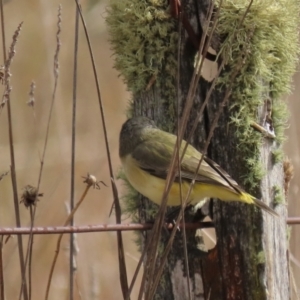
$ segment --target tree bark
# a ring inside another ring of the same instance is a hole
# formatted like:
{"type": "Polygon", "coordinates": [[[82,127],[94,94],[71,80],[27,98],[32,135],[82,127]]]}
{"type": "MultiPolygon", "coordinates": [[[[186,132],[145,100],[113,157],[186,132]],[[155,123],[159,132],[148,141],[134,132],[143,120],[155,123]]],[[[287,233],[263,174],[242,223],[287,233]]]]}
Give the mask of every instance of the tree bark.
{"type": "MultiPolygon", "coordinates": [[[[276,299],[290,299],[287,254],[287,245],[286,210],[283,205],[280,209],[280,218],[274,218],[249,205],[237,203],[222,203],[218,200],[214,200],[213,216],[217,237],[217,246],[205,254],[197,249],[195,237],[196,232],[187,232],[188,239],[189,279],[186,278],[186,272],[183,259],[182,234],[178,233],[154,299],[188,299],[187,279],[191,282],[192,292],[192,299],[241,299],[245,300],[276,299]]],[[[229,123],[232,112],[225,106],[208,151],[208,156],[214,160],[226,170],[238,182],[247,172],[243,164],[243,155],[237,147],[238,141],[235,135],[235,127],[229,123]]],[[[170,109],[176,112],[176,97],[170,102],[161,103],[163,88],[158,88],[155,84],[148,90],[134,95],[133,111],[135,115],[145,115],[155,120],[162,129],[175,131],[176,114],[170,113],[170,109]]],[[[273,186],[278,186],[283,189],[284,178],[282,164],[273,164],[271,152],[274,146],[272,140],[264,139],[263,145],[260,151],[262,165],[267,172],[254,196],[261,198],[267,203],[273,202],[274,195],[273,186]]],[[[189,39],[186,30],[180,26],[181,30],[180,35],[180,75],[179,94],[180,112],[184,106],[194,68],[194,58],[196,51],[189,39]]],[[[191,143],[199,150],[203,149],[210,128],[223,97],[223,92],[218,90],[214,92],[194,135],[191,143]]],[[[182,8],[189,20],[195,32],[199,35],[201,28],[201,18],[206,15],[209,3],[205,1],[196,1],[188,0],[182,2],[182,8]]],[[[187,129],[188,133],[211,84],[201,78],[190,116],[187,129]]],[[[143,198],[140,213],[141,221],[148,220],[147,210],[153,205],[143,198]]],[[[168,234],[163,231],[162,244],[167,240],[168,234]]]]}

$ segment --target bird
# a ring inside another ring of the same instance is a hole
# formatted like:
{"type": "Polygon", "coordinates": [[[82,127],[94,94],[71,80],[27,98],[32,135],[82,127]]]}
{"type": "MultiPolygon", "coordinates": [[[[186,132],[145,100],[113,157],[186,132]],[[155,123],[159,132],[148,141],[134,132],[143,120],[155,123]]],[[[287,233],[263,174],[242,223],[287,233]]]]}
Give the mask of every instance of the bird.
{"type": "MultiPolygon", "coordinates": [[[[157,127],[154,121],[146,117],[140,116],[129,118],[122,126],[119,141],[119,154],[125,175],[131,186],[141,194],[158,205],[162,203],[163,195],[174,149],[177,140],[177,136],[162,130],[157,127]]],[[[209,198],[217,198],[226,202],[236,201],[257,206],[271,215],[278,216],[276,212],[262,201],[253,196],[242,189],[235,180],[215,162],[197,150],[192,145],[188,144],[180,165],[180,173],[176,169],[175,178],[169,192],[167,202],[167,206],[177,206],[181,205],[181,191],[183,200],[186,198],[192,181],[195,177],[195,182],[188,199],[188,204],[197,205],[199,208],[199,203],[204,204],[209,198]],[[197,167],[203,155],[203,159],[200,168],[197,173],[197,167]]],[[[187,142],[183,139],[179,152],[181,157],[187,142]]]]}

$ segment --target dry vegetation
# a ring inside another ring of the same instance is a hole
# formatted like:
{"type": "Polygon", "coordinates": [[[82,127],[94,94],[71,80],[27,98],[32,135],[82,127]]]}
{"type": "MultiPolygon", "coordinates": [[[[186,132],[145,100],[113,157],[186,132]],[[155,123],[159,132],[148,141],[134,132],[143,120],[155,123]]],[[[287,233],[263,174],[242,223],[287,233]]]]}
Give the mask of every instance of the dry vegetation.
{"type": "MultiPolygon", "coordinates": [[[[44,1],[38,0],[26,1],[4,0],[6,47],[10,45],[14,33],[19,23],[24,22],[16,46],[16,52],[11,65],[11,82],[12,90],[10,95],[15,153],[17,183],[19,200],[23,188],[29,184],[37,187],[52,95],[54,87],[53,62],[56,47],[57,13],[58,6],[62,3],[61,47],[59,55],[59,68],[58,83],[52,115],[41,183],[39,191],[44,193],[37,205],[35,226],[56,226],[64,224],[68,213],[67,204],[70,198],[71,156],[71,136],[75,11],[75,4],[71,1],[44,1]],[[34,109],[26,104],[30,99],[30,87],[33,80],[35,84],[34,98],[35,102],[34,109]]],[[[78,61],[77,109],[76,159],[75,172],[75,202],[79,199],[85,188],[82,178],[88,171],[107,184],[108,188],[102,185],[100,190],[91,189],[76,215],[75,221],[76,225],[105,223],[110,224],[115,223],[115,217],[109,215],[113,199],[99,107],[90,57],[82,28],[80,25],[78,61]]],[[[94,52],[107,124],[108,137],[114,170],[116,174],[120,164],[118,156],[118,138],[120,127],[124,120],[129,96],[117,73],[113,68],[113,60],[104,19],[106,1],[100,1],[92,5],[92,1],[82,1],[83,8],[94,52]]],[[[76,252],[75,299],[121,299],[116,233],[111,232],[77,234],[76,239],[76,252]]],[[[44,297],[51,264],[56,246],[57,235],[38,235],[34,237],[32,264],[32,299],[40,299],[44,297]]],[[[286,151],[295,166],[295,177],[291,185],[289,199],[290,216],[300,216],[300,203],[298,198],[300,161],[299,121],[296,114],[299,110],[300,76],[295,74],[295,96],[289,97],[292,117],[286,151]]],[[[10,237],[3,247],[5,294],[8,299],[18,299],[21,285],[21,278],[16,237],[10,237]]],[[[60,253],[53,277],[49,299],[67,299],[69,287],[69,240],[66,235],[62,241],[60,253]]],[[[0,227],[15,226],[15,217],[12,186],[9,174],[0,180],[0,227]]],[[[10,163],[7,110],[5,106],[0,115],[0,175],[10,169],[10,163]]],[[[132,233],[124,233],[125,256],[129,280],[131,279],[140,255],[137,250],[132,233]]],[[[298,290],[300,287],[300,237],[299,226],[292,229],[291,238],[292,266],[298,290]]],[[[21,204],[20,209],[22,226],[30,226],[30,210],[21,204]]],[[[138,281],[132,299],[136,299],[139,285],[138,281]]],[[[24,235],[23,242],[26,250],[28,237],[24,235]]],[[[4,86],[0,85],[0,93],[3,94],[4,86]]],[[[2,47],[0,47],[0,57],[3,57],[2,47]]],[[[121,194],[122,188],[118,182],[118,187],[121,194]]]]}
{"type": "MultiPolygon", "coordinates": [[[[6,38],[8,48],[19,22],[24,22],[16,47],[16,53],[11,66],[11,101],[18,193],[19,198],[23,187],[29,184],[37,186],[41,157],[45,140],[46,128],[54,85],[53,60],[56,47],[57,15],[58,6],[62,3],[61,47],[59,55],[59,76],[56,97],[52,116],[40,190],[44,195],[37,204],[37,208],[35,226],[55,226],[64,224],[67,216],[66,204],[70,198],[71,128],[75,9],[75,4],[71,1],[7,1],[4,6],[6,38]],[[28,106],[31,81],[35,82],[35,110],[28,106]]],[[[76,225],[107,223],[115,223],[115,215],[109,216],[110,209],[113,201],[100,114],[92,68],[84,34],[80,25],[78,60],[77,111],[76,160],[75,173],[75,202],[86,188],[81,177],[90,172],[106,183],[108,187],[101,186],[101,190],[91,189],[75,218],[76,225]]],[[[108,135],[115,174],[119,167],[118,150],[118,138],[120,127],[125,118],[128,95],[116,72],[112,67],[113,63],[104,22],[105,2],[101,1],[94,7],[83,1],[83,7],[95,57],[108,129],[108,135]]],[[[81,294],[83,299],[120,299],[121,295],[118,280],[116,233],[89,233],[76,236],[76,246],[79,252],[76,256],[77,266],[75,294],[81,294]]],[[[44,297],[48,277],[58,237],[54,235],[35,236],[33,248],[32,277],[33,286],[31,299],[40,299],[44,297]]],[[[21,279],[16,237],[11,237],[3,247],[5,286],[6,299],[18,299],[20,291],[21,279]]],[[[69,240],[66,235],[62,241],[61,249],[54,275],[49,299],[65,299],[68,294],[68,256],[69,240]]],[[[1,193],[0,226],[15,226],[13,198],[10,176],[5,176],[0,183],[1,193]]],[[[0,115],[0,173],[8,171],[10,166],[6,105],[0,115]]],[[[131,233],[124,233],[125,247],[129,275],[131,277],[138,255],[131,233]]],[[[30,222],[29,210],[21,204],[20,210],[22,226],[29,226],[30,222]]],[[[24,246],[28,244],[26,235],[23,239],[24,246]]],[[[0,86],[1,96],[5,87],[0,86]]],[[[0,47],[0,57],[4,56],[0,47]]]]}

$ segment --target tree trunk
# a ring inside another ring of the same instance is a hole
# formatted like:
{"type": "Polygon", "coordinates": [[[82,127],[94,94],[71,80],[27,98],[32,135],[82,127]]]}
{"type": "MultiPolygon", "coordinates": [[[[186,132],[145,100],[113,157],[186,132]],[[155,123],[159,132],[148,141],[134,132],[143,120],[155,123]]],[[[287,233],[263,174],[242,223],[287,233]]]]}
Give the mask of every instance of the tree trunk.
{"type": "MultiPolygon", "coordinates": [[[[250,205],[238,203],[225,203],[214,199],[212,212],[217,238],[217,246],[206,253],[198,250],[195,236],[196,232],[187,231],[189,276],[188,280],[185,267],[181,232],[177,234],[164,271],[155,295],[155,299],[189,299],[188,295],[187,280],[191,283],[192,299],[252,299],[256,300],[265,299],[290,299],[287,253],[287,240],[286,209],[283,204],[277,210],[281,218],[275,218],[266,214],[250,205]]],[[[185,103],[194,69],[194,59],[196,50],[189,38],[186,30],[181,25],[177,24],[180,29],[179,39],[180,43],[180,75],[179,86],[177,91],[177,74],[172,71],[172,63],[169,56],[164,57],[160,71],[153,78],[149,78],[148,86],[133,93],[133,115],[146,115],[155,120],[158,126],[162,129],[175,132],[178,104],[180,116],[185,103]],[[179,100],[177,104],[177,95],[179,100]]],[[[236,135],[237,127],[230,121],[235,109],[228,108],[235,100],[233,95],[229,101],[229,105],[225,106],[221,115],[207,154],[232,176],[239,184],[248,173],[245,163],[245,154],[239,148],[240,141],[236,135]]],[[[256,190],[251,189],[251,194],[269,204],[274,202],[274,187],[283,190],[284,178],[282,163],[274,164],[272,152],[276,147],[276,143],[272,139],[263,138],[263,142],[259,150],[262,169],[267,171],[256,190]]],[[[206,109],[191,142],[197,149],[202,150],[214,119],[224,96],[224,90],[219,87],[213,93],[206,109]]],[[[209,3],[205,0],[182,0],[181,4],[183,12],[187,17],[195,32],[199,37],[202,31],[203,20],[207,14],[209,3]]],[[[189,118],[186,137],[205,98],[211,83],[201,78],[189,118]]],[[[148,221],[150,212],[154,205],[142,198],[139,213],[141,222],[148,221]]],[[[168,238],[168,233],[162,232],[162,247],[168,238]]],[[[258,115],[258,120],[264,119],[264,110],[260,109],[258,115]]],[[[177,57],[176,51],[170,52],[170,56],[177,57]]],[[[245,190],[249,191],[250,186],[245,185],[245,190]]],[[[256,138],[262,138],[259,132],[256,138]]],[[[144,237],[146,242],[148,237],[146,233],[144,237]]],[[[153,60],[153,65],[158,61],[153,60]]],[[[219,42],[215,37],[214,41],[219,42]]]]}
{"type": "MultiPolygon", "coordinates": [[[[214,219],[217,236],[218,263],[220,271],[222,297],[219,299],[279,299],[290,299],[288,263],[287,258],[288,245],[287,236],[287,226],[285,220],[287,216],[286,208],[283,204],[278,211],[281,218],[275,218],[248,205],[244,205],[239,203],[225,204],[215,200],[214,219]]],[[[212,158],[228,171],[231,176],[237,179],[247,174],[242,163],[242,155],[235,146],[238,142],[235,137],[235,127],[228,126],[230,113],[226,108],[219,122],[220,126],[215,131],[210,153],[212,158]]],[[[267,171],[258,188],[255,196],[270,204],[274,202],[274,185],[283,188],[284,178],[282,163],[274,165],[272,155],[273,141],[265,139],[260,150],[261,163],[267,171]]],[[[210,110],[213,117],[215,103],[211,103],[210,110]]]]}
{"type": "MultiPolygon", "coordinates": [[[[285,206],[280,209],[281,219],[276,219],[255,209],[251,206],[238,203],[229,204],[214,200],[214,220],[217,237],[217,247],[204,254],[196,249],[195,232],[188,232],[189,278],[192,289],[192,299],[250,299],[289,299],[289,282],[287,256],[287,230],[285,222],[286,212],[285,206]]],[[[245,175],[247,171],[242,163],[243,154],[237,149],[238,141],[235,135],[235,126],[229,126],[231,112],[226,106],[220,119],[209,149],[208,155],[229,172],[231,176],[237,180],[245,175]]],[[[183,258],[182,237],[180,232],[176,238],[160,284],[154,299],[188,299],[188,292],[186,274],[183,258]]],[[[140,93],[135,99],[134,106],[136,115],[144,114],[156,120],[159,125],[163,124],[166,129],[174,129],[175,125],[171,127],[165,124],[175,124],[175,118],[166,121],[165,116],[170,114],[169,107],[175,110],[176,102],[170,103],[166,106],[159,103],[162,92],[154,86],[150,92],[140,93]]],[[[274,166],[271,153],[273,141],[265,139],[261,150],[261,163],[267,171],[257,192],[257,196],[261,195],[263,200],[268,203],[272,203],[274,196],[273,186],[279,186],[283,189],[283,171],[281,163],[274,166]]],[[[194,68],[195,49],[189,40],[186,30],[182,28],[181,33],[180,56],[180,74],[179,97],[181,108],[184,105],[194,68]]],[[[222,92],[215,91],[195,134],[192,142],[198,149],[202,150],[211,125],[220,104],[223,99],[222,92]]],[[[195,5],[195,1],[184,1],[183,9],[194,29],[199,35],[201,22],[199,16],[206,16],[208,4],[203,1],[195,5]]],[[[205,80],[201,78],[189,121],[192,124],[210,86],[205,80]]],[[[163,240],[169,238],[163,234],[163,240]]]]}

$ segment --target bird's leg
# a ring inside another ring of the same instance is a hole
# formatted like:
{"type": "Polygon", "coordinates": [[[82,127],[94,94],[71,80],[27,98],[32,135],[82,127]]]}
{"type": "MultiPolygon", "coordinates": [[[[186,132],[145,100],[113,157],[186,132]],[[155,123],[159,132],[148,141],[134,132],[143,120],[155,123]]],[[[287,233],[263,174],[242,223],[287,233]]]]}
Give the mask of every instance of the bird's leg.
{"type": "Polygon", "coordinates": [[[165,221],[168,225],[168,223],[172,223],[174,226],[174,220],[176,220],[180,211],[181,207],[179,206],[174,208],[173,207],[172,211],[167,212],[165,216],[165,221]]]}

